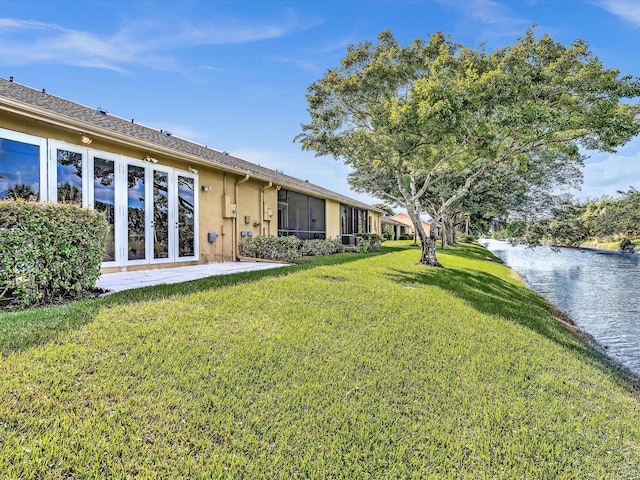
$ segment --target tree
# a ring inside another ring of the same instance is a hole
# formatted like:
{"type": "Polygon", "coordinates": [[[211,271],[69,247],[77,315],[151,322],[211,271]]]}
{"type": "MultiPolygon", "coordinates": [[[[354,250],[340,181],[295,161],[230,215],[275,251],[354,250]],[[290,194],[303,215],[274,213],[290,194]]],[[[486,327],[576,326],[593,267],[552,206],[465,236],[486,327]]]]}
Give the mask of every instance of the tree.
{"type": "Polygon", "coordinates": [[[353,168],[348,180],[354,188],[406,208],[422,244],[421,263],[436,266],[435,241],[427,236],[420,222],[422,205],[438,174],[447,171],[462,172],[464,180],[437,209],[438,218],[450,206],[465,196],[478,179],[501,166],[515,170],[525,169],[534,157],[580,162],[582,158],[579,148],[612,151],[638,133],[640,126],[637,117],[639,106],[625,101],[640,96],[640,81],[631,77],[620,77],[617,70],[605,69],[583,40],[577,40],[567,47],[546,35],[537,41],[532,29],[515,44],[487,54],[484,48],[473,50],[454,43],[442,33],[433,34],[427,42],[419,39],[407,46],[400,45],[389,30],[380,34],[378,45],[366,42],[350,47],[340,64],[311,85],[307,97],[310,122],[301,126],[302,131],[296,138],[305,150],[313,150],[318,155],[330,155],[353,168]]]}
{"type": "Polygon", "coordinates": [[[31,185],[22,183],[17,183],[12,185],[6,190],[5,195],[5,199],[18,200],[33,201],[37,201],[39,196],[37,191],[31,185]]]}
{"type": "Polygon", "coordinates": [[[374,207],[384,211],[385,215],[389,217],[391,217],[395,215],[395,213],[392,208],[388,205],[384,203],[377,203],[372,205],[374,207]]]}

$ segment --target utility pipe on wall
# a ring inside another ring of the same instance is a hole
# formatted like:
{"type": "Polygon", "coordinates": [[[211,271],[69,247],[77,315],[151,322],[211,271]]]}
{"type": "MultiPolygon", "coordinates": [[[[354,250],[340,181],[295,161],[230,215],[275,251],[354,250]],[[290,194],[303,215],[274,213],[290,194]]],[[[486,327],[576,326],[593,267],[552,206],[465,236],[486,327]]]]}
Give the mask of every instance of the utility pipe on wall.
{"type": "MultiPolygon", "coordinates": [[[[273,187],[273,183],[271,180],[265,187],[261,188],[261,191],[259,201],[259,210],[260,220],[261,224],[264,224],[264,219],[265,211],[264,213],[265,203],[265,197],[264,192],[268,189],[273,187]]],[[[268,222],[266,235],[270,235],[271,225],[271,221],[268,222]]],[[[263,227],[263,235],[265,234],[265,230],[263,227]]]]}
{"type": "Polygon", "coordinates": [[[239,214],[239,204],[240,206],[239,197],[239,185],[249,180],[251,175],[245,174],[244,178],[236,181],[235,186],[235,198],[234,198],[236,206],[236,215],[233,219],[233,233],[234,237],[233,242],[234,253],[233,254],[235,259],[239,261],[239,244],[238,239],[240,235],[239,230],[237,218],[239,214]]]}

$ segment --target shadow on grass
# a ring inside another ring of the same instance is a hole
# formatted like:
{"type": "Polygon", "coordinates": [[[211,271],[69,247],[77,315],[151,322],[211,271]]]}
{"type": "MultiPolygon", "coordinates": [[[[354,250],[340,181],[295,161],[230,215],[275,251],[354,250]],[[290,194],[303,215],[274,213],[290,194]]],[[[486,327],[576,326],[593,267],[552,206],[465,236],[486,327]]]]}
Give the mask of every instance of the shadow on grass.
{"type": "MultiPolygon", "coordinates": [[[[517,286],[485,272],[470,269],[434,268],[426,267],[422,272],[414,274],[395,269],[388,275],[393,281],[405,284],[436,286],[448,291],[452,295],[461,299],[480,312],[500,316],[506,320],[520,324],[549,339],[609,375],[614,371],[622,384],[636,394],[640,393],[640,378],[628,369],[607,356],[591,337],[577,329],[569,319],[534,292],[524,287],[517,286]]],[[[466,258],[487,259],[481,246],[478,251],[474,249],[471,253],[461,250],[455,253],[466,258]]],[[[447,253],[452,254],[452,248],[447,253]]]]}
{"type": "Polygon", "coordinates": [[[501,259],[485,248],[480,245],[473,243],[475,244],[464,243],[466,244],[458,244],[454,246],[448,246],[443,250],[439,247],[436,251],[445,253],[448,255],[459,257],[472,260],[489,261],[502,264],[504,263],[501,259]]]}
{"type": "Polygon", "coordinates": [[[95,317],[101,308],[137,302],[149,301],[187,295],[192,293],[223,288],[246,283],[256,282],[269,277],[282,277],[301,271],[327,265],[340,265],[376,255],[382,255],[404,249],[401,247],[383,247],[381,252],[373,254],[343,253],[330,256],[304,257],[297,264],[274,269],[253,271],[214,276],[181,283],[152,286],[118,292],[102,298],[77,301],[61,305],[48,306],[24,311],[0,313],[0,356],[5,356],[12,352],[23,350],[36,345],[42,345],[56,338],[61,334],[78,328],[91,322],[95,317]]]}

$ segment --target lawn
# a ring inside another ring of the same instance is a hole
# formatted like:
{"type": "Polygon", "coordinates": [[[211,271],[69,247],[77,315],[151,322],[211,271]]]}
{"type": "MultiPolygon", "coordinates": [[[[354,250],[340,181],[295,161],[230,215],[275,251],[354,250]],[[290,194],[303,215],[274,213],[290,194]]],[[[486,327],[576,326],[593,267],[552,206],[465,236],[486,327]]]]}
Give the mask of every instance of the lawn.
{"type": "Polygon", "coordinates": [[[380,255],[346,255],[276,271],[255,272],[172,287],[156,287],[76,304],[1,317],[0,329],[13,340],[4,342],[0,378],[0,478],[33,478],[523,478],[638,478],[640,463],[640,404],[637,391],[564,325],[550,316],[546,305],[486,250],[469,244],[437,252],[445,270],[418,266],[419,250],[397,242],[380,255]],[[49,327],[35,328],[38,317],[49,327]]]}

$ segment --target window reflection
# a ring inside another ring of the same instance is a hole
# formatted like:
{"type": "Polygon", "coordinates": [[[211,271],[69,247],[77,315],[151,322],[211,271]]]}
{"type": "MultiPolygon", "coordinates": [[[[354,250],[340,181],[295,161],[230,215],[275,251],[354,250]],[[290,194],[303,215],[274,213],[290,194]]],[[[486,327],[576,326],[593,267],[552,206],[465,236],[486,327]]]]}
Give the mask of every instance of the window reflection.
{"type": "Polygon", "coordinates": [[[59,149],[57,151],[57,201],[67,203],[82,204],[82,154],[59,149]]]}
{"type": "Polygon", "coordinates": [[[103,260],[104,262],[115,261],[115,197],[114,168],[114,161],[103,159],[95,157],[94,160],[94,206],[95,210],[104,213],[109,227],[106,242],[105,254],[103,260]]]}
{"type": "Polygon", "coordinates": [[[153,199],[154,204],[153,209],[153,224],[154,246],[154,258],[169,258],[169,208],[168,193],[169,177],[168,173],[154,170],[153,199]]]}
{"type": "Polygon", "coordinates": [[[188,177],[178,176],[178,232],[179,256],[184,257],[195,256],[195,229],[194,206],[194,178],[188,177]]]}
{"type": "Polygon", "coordinates": [[[145,168],[128,164],[127,172],[128,179],[128,260],[141,260],[146,258],[145,219],[145,168]]]}
{"type": "Polygon", "coordinates": [[[40,198],[39,192],[40,188],[40,181],[39,177],[40,167],[40,147],[38,146],[4,138],[0,138],[0,199],[22,199],[30,201],[38,201],[40,198]]]}

